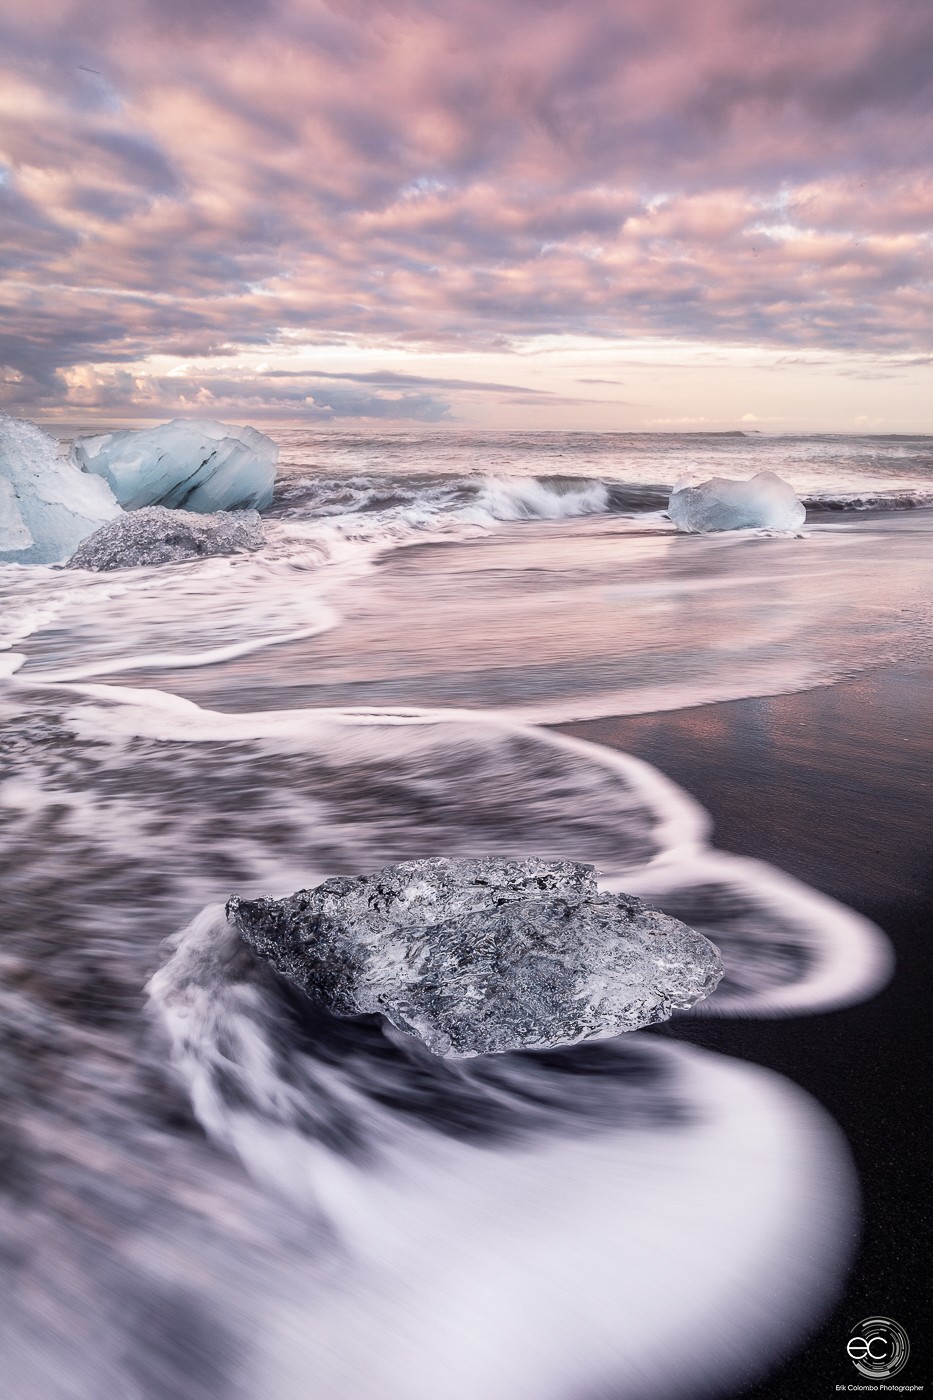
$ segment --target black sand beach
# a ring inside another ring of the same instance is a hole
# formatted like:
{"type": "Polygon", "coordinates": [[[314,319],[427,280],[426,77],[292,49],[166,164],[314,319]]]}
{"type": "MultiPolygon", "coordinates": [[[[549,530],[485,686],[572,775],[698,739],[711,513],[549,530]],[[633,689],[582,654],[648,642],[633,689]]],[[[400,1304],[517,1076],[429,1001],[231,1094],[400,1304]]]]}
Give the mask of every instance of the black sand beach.
{"type": "Polygon", "coordinates": [[[911,1359],[890,1385],[924,1385],[930,1379],[929,1292],[931,1253],[928,1155],[923,1147],[929,1119],[931,1064],[928,1024],[933,991],[928,946],[933,918],[933,734],[929,706],[933,668],[883,669],[849,682],[792,695],[730,702],[673,712],[558,726],[563,732],[629,752],[655,765],[699,799],[714,817],[716,846],[767,860],[873,919],[891,938],[898,959],[894,978],[883,992],[865,1004],[823,1015],[763,1021],[683,1019],[658,1031],[775,1069],[808,1090],[830,1111],[849,1139],[863,1190],[864,1219],[860,1248],[844,1294],[827,1322],[792,1360],[746,1394],[765,1400],[819,1396],[863,1381],[844,1352],[852,1328],[863,1318],[877,1313],[898,1320],[910,1335],[911,1359]]]}
{"type": "MultiPolygon", "coordinates": [[[[925,1120],[933,733],[929,721],[933,511],[866,510],[863,460],[877,445],[804,441],[811,482],[843,481],[849,508],[795,536],[675,535],[662,520],[613,514],[601,479],[532,475],[476,477],[481,443],[459,439],[443,473],[421,473],[411,444],[397,476],[326,477],[314,444],[297,438],[258,552],[113,574],[11,566],[0,580],[7,646],[0,831],[8,925],[2,955],[8,1177],[31,1188],[30,1205],[0,1194],[0,1252],[13,1294],[4,1387],[17,1400],[241,1400],[339,1400],[697,1400],[741,1394],[787,1400],[864,1387],[845,1346],[861,1320],[880,1313],[905,1328],[913,1351],[895,1386],[925,1385],[926,1169],[920,1146],[925,1120]],[[640,892],[719,939],[730,973],[716,1003],[636,1039],[449,1069],[413,1058],[379,1027],[330,1025],[233,941],[222,908],[231,895],[273,896],[402,860],[507,853],[594,862],[610,888],[640,892]]],[[[556,444],[567,467],[589,460],[570,434],[556,444]]]]}

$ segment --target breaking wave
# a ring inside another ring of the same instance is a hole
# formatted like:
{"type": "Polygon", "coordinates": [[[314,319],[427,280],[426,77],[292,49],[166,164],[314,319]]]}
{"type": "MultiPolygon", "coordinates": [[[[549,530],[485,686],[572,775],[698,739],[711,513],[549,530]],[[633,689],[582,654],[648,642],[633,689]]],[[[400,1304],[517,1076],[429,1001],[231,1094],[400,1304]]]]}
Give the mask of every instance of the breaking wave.
{"type": "MultiPolygon", "coordinates": [[[[344,517],[359,517],[358,528],[363,533],[374,530],[377,516],[385,527],[408,528],[415,531],[455,525],[492,527],[501,522],[568,519],[587,515],[646,516],[666,511],[671,487],[663,484],[564,474],[437,476],[422,474],[400,476],[289,476],[278,483],[274,513],[290,520],[328,520],[336,524],[344,517]]],[[[880,486],[853,490],[802,491],[801,498],[809,511],[856,512],[915,509],[933,506],[933,488],[894,489],[880,486]]]]}
{"type": "Polygon", "coordinates": [[[498,522],[529,520],[555,520],[593,514],[636,515],[665,508],[668,495],[667,487],[558,474],[532,476],[505,475],[433,476],[424,473],[404,476],[336,476],[299,474],[281,479],[277,486],[273,513],[289,520],[325,520],[337,522],[343,517],[359,517],[360,530],[372,529],[375,515],[387,525],[408,526],[415,530],[447,523],[493,527],[498,522]]]}
{"type": "Polygon", "coordinates": [[[837,492],[822,492],[801,497],[809,511],[843,512],[894,511],[933,507],[933,489],[927,490],[867,490],[843,493],[837,492]]]}
{"type": "Polygon", "coordinates": [[[482,486],[479,497],[479,508],[486,511],[496,520],[555,519],[602,513],[609,508],[609,491],[604,483],[583,478],[555,476],[548,478],[490,478],[482,486]]]}

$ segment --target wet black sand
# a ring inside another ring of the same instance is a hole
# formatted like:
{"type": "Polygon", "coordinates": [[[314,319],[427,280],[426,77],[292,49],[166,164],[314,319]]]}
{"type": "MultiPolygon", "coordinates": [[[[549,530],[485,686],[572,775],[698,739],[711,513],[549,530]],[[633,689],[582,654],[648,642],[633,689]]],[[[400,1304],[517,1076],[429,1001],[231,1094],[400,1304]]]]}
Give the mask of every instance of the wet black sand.
{"type": "Polygon", "coordinates": [[[850,1142],[862,1185],[865,1218],[856,1261],[839,1305],[802,1351],[745,1395],[761,1400],[807,1400],[851,1385],[870,1386],[845,1355],[848,1336],[861,1318],[880,1314],[897,1320],[910,1335],[911,1359],[889,1385],[931,1385],[933,1182],[928,1142],[933,1072],[933,982],[930,945],[933,938],[933,667],[880,671],[802,694],[725,703],[672,712],[556,726],[562,731],[637,755],[656,766],[699,799],[715,820],[714,844],[724,849],[765,859],[873,919],[890,937],[897,953],[896,975],[885,990],[866,1004],[829,1014],[772,1021],[678,1021],[662,1032],[776,1069],[809,1091],[832,1113],[850,1142]]]}

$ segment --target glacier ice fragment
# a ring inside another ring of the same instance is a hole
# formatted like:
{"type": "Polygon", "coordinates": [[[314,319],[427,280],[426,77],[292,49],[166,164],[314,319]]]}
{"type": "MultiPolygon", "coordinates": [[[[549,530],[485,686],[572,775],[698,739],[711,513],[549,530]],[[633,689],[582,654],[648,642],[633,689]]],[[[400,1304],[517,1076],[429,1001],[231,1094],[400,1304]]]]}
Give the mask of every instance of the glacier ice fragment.
{"type": "Polygon", "coordinates": [[[0,412],[0,563],[51,564],[66,559],[86,536],[122,513],[106,482],[86,475],[60,456],[56,440],[30,422],[17,420],[0,412]]]}
{"type": "Polygon", "coordinates": [[[271,503],[279,448],[267,436],[252,427],[239,427],[212,421],[179,419],[150,429],[119,431],[99,436],[77,437],[72,448],[72,461],[84,472],[105,478],[120,504],[129,509],[159,504],[206,514],[217,510],[263,509],[271,503]]]}
{"type": "Polygon", "coordinates": [[[370,876],[332,879],[283,899],[230,899],[226,912],[248,945],[337,1016],[380,1012],[397,1028],[418,1037],[436,1054],[454,1059],[524,1048],[542,1049],[610,1036],[660,1022],[713,992],[723,973],[719,951],[705,937],[631,896],[599,892],[592,866],[576,863],[488,858],[456,860],[434,858],[392,865],[370,876]]]}
{"type": "Polygon", "coordinates": [[[686,532],[709,532],[751,528],[794,530],[803,525],[806,517],[805,507],[788,484],[774,472],[762,471],[748,479],[741,480],[718,477],[702,480],[686,477],[676,483],[668,503],[668,514],[678,530],[686,532]]]}
{"type": "Polygon", "coordinates": [[[106,570],[143,565],[153,565],[215,555],[254,551],[262,547],[264,536],[262,523],[257,511],[218,512],[208,515],[154,506],[123,513],[84,540],[69,562],[69,567],[91,570],[106,570]]]}

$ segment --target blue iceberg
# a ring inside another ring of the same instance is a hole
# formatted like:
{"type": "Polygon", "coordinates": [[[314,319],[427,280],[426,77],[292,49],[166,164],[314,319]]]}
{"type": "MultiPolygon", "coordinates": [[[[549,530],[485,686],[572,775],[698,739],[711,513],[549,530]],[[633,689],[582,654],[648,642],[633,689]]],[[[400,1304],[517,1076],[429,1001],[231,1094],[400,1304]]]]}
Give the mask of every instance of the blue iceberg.
{"type": "Polygon", "coordinates": [[[263,509],[271,503],[279,448],[267,436],[252,427],[240,427],[212,421],[179,419],[150,429],[119,431],[102,435],[76,438],[72,448],[71,461],[84,472],[104,478],[121,505],[131,510],[154,504],[200,513],[211,513],[221,510],[263,509]]]}
{"type": "Polygon", "coordinates": [[[57,441],[32,423],[0,414],[0,563],[53,564],[67,559],[85,538],[122,513],[106,481],[85,475],[60,455],[57,441]]]}

